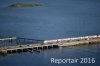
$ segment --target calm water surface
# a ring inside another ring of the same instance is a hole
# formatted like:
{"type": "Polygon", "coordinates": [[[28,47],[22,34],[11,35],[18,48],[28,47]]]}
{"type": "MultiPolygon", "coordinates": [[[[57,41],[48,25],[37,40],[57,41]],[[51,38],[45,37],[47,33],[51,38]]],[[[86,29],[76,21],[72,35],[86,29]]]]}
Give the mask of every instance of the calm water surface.
{"type": "MultiPolygon", "coordinates": [[[[38,39],[43,39],[41,40],[48,39],[54,39],[61,38],[72,37],[88,35],[100,34],[100,0],[0,0],[0,38],[7,37],[22,37],[38,39]],[[6,7],[10,4],[15,3],[17,2],[25,2],[32,3],[30,2],[37,3],[44,3],[45,5],[46,6],[36,7],[18,8],[12,8],[6,7]]],[[[0,65],[3,66],[41,66],[39,65],[44,66],[66,66],[66,65],[75,66],[85,65],[98,66],[100,63],[100,56],[99,58],[100,53],[99,48],[100,50],[100,45],[93,45],[89,46],[86,46],[76,47],[57,49],[41,51],[41,53],[32,53],[34,54],[27,53],[11,55],[9,55],[5,57],[0,57],[0,65]],[[78,64],[80,63],[74,64],[52,64],[50,63],[50,59],[51,57],[58,58],[66,58],[68,57],[73,58],[78,57],[76,58],[85,57],[91,57],[96,58],[96,63],[94,64],[78,64]]]]}

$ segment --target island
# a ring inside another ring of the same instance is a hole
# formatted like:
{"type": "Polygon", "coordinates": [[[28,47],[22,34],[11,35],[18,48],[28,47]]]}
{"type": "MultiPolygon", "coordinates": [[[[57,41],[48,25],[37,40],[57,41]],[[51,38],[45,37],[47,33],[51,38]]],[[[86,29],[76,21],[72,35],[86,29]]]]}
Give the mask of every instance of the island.
{"type": "Polygon", "coordinates": [[[14,3],[16,4],[12,4],[7,7],[32,7],[39,6],[43,6],[45,4],[37,3],[14,3]]]}

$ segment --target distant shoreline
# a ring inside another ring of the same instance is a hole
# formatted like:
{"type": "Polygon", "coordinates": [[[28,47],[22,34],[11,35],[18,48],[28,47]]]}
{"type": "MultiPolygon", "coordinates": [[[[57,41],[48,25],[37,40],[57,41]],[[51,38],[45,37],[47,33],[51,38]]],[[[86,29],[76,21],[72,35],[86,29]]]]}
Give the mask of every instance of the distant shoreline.
{"type": "Polygon", "coordinates": [[[37,3],[14,3],[16,4],[12,4],[7,7],[34,7],[39,6],[43,6],[45,4],[37,3]]]}

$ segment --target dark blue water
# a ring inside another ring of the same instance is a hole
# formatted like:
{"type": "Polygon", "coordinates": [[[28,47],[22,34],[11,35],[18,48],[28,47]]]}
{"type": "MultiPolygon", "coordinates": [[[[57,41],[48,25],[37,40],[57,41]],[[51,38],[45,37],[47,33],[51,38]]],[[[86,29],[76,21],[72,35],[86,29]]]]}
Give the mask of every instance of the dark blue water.
{"type": "MultiPolygon", "coordinates": [[[[7,37],[22,37],[38,39],[53,39],[62,38],[79,36],[88,35],[100,34],[100,0],[0,0],[0,38],[7,37]],[[10,4],[15,3],[18,2],[39,3],[43,3],[46,5],[44,6],[36,7],[18,8],[12,8],[6,7],[10,4]]],[[[90,65],[95,66],[99,65],[100,61],[99,54],[100,56],[100,50],[99,52],[100,47],[93,45],[93,46],[86,47],[88,46],[83,47],[67,48],[58,49],[42,51],[41,53],[37,53],[31,54],[30,53],[26,54],[20,54],[12,55],[4,57],[0,57],[0,65],[5,66],[16,66],[20,65],[27,66],[47,66],[45,65],[52,66],[56,66],[56,64],[51,64],[50,62],[50,58],[53,57],[57,58],[76,57],[95,57],[97,61],[98,62],[94,64],[90,64],[90,65]],[[84,50],[85,49],[87,50],[84,50]],[[93,50],[95,51],[92,51],[93,50]]],[[[76,64],[60,64],[59,66],[63,65],[64,66],[69,65],[73,66],[77,66],[84,65],[84,64],[80,64],[78,63],[76,64]]],[[[85,65],[89,65],[88,64],[85,64],[85,65]]]]}

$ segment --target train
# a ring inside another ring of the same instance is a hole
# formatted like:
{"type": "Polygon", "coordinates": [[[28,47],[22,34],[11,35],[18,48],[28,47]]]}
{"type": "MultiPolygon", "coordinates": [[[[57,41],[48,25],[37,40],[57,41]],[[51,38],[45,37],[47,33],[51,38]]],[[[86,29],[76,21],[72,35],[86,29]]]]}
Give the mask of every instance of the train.
{"type": "Polygon", "coordinates": [[[76,40],[82,40],[86,39],[87,40],[96,38],[100,38],[100,35],[91,35],[93,36],[89,36],[77,37],[68,38],[58,39],[50,40],[46,40],[42,43],[47,44],[55,44],[59,42],[67,41],[76,40]]]}

